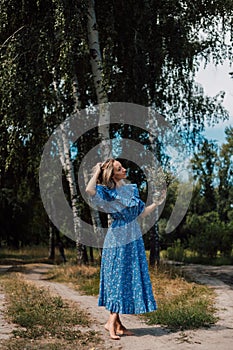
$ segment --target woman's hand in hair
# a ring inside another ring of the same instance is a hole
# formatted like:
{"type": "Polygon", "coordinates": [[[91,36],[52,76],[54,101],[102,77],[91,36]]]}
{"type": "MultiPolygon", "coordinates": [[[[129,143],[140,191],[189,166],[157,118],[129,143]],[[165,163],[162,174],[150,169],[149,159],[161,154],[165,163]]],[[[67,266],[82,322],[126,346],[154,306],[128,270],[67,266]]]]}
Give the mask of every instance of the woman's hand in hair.
{"type": "Polygon", "coordinates": [[[103,163],[99,162],[93,167],[93,173],[92,171],[93,175],[95,174],[98,174],[99,175],[102,169],[101,168],[103,163]]]}
{"type": "Polygon", "coordinates": [[[94,196],[96,192],[96,186],[98,178],[101,172],[101,167],[102,163],[98,163],[93,167],[92,176],[86,187],[86,193],[87,193],[92,196],[94,196]]]}

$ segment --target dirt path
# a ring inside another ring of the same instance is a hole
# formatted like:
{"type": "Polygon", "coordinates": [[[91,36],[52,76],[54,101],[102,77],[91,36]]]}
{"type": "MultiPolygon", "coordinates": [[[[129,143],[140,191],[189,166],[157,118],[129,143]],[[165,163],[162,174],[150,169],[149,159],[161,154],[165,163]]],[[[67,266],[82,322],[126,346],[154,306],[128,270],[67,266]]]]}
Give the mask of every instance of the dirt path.
{"type": "MultiPolygon", "coordinates": [[[[4,316],[4,313],[6,306],[5,296],[1,286],[0,287],[0,340],[3,339],[9,339],[11,336],[12,332],[15,327],[14,325],[7,322],[4,316]]],[[[4,273],[12,266],[1,266],[0,269],[0,273],[4,273]]]]}
{"type": "MultiPolygon", "coordinates": [[[[131,337],[122,336],[120,341],[114,341],[110,339],[107,332],[103,331],[103,327],[104,323],[108,317],[108,312],[103,308],[97,307],[97,298],[92,296],[87,296],[81,295],[70,287],[60,283],[51,282],[44,279],[44,273],[53,266],[42,264],[37,264],[30,267],[24,277],[42,287],[48,288],[53,292],[58,294],[62,297],[77,302],[81,307],[89,312],[93,319],[93,329],[102,333],[105,340],[105,345],[106,349],[139,350],[152,350],[156,349],[163,350],[208,350],[212,349],[217,350],[228,350],[232,348],[233,338],[233,288],[222,281],[216,276],[223,267],[220,267],[218,271],[213,272],[212,267],[203,267],[199,265],[183,266],[184,270],[188,271],[197,280],[214,288],[217,294],[216,305],[219,310],[217,315],[221,318],[216,325],[208,329],[201,329],[194,331],[177,332],[173,333],[166,330],[159,326],[147,326],[139,317],[132,315],[123,315],[122,319],[128,328],[135,332],[135,335],[131,337]]],[[[226,275],[233,276],[233,266],[226,267],[226,275]]]]}

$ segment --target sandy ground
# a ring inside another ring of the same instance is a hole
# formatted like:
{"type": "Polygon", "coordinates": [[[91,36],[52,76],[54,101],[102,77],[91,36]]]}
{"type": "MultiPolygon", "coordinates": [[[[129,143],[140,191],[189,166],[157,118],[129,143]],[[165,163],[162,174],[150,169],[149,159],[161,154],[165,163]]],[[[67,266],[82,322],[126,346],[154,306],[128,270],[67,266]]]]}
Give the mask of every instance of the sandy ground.
{"type": "MultiPolygon", "coordinates": [[[[97,298],[92,296],[84,296],[75,291],[69,286],[59,283],[51,282],[43,278],[45,272],[53,266],[39,263],[35,265],[27,266],[27,271],[25,278],[32,281],[37,285],[42,287],[49,288],[51,292],[58,294],[63,298],[76,302],[92,316],[93,320],[92,330],[93,329],[102,333],[104,341],[104,345],[95,348],[101,350],[106,349],[139,350],[152,350],[156,349],[165,350],[187,350],[191,349],[204,350],[228,350],[233,349],[233,266],[224,266],[218,267],[195,265],[182,266],[182,268],[194,278],[198,281],[209,286],[215,290],[216,294],[216,306],[218,310],[217,316],[220,318],[216,325],[207,329],[201,329],[193,331],[172,332],[159,326],[147,326],[137,315],[122,315],[122,320],[127,327],[136,334],[133,336],[124,336],[118,341],[111,340],[107,332],[103,330],[103,326],[108,317],[108,312],[103,308],[97,307],[97,298]]],[[[0,291],[0,339],[5,339],[9,337],[14,325],[10,325],[5,322],[2,312],[4,308],[4,294],[0,291]]],[[[9,267],[0,266],[0,271],[6,272],[9,267]]]]}
{"type": "MultiPolygon", "coordinates": [[[[10,338],[13,330],[16,326],[12,324],[8,323],[4,317],[4,312],[6,307],[6,303],[5,296],[2,288],[0,284],[0,340],[2,339],[6,339],[10,338]]],[[[0,273],[6,273],[8,269],[12,268],[10,267],[12,266],[0,266],[0,273]]],[[[0,344],[0,348],[1,350],[1,346],[0,344]]]]}

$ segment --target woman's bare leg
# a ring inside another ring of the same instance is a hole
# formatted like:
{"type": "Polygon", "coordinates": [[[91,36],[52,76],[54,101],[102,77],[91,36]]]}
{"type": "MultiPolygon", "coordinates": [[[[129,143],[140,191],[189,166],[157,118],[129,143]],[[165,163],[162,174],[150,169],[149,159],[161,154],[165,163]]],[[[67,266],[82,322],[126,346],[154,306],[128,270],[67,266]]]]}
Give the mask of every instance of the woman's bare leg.
{"type": "MultiPolygon", "coordinates": [[[[125,325],[124,327],[120,319],[119,314],[116,314],[116,318],[114,324],[114,326],[115,334],[124,335],[134,335],[134,333],[126,329],[125,325]]],[[[105,325],[105,329],[110,332],[111,315],[110,317],[106,324],[105,325]]],[[[111,334],[110,335],[111,337],[111,334]]]]}
{"type": "Polygon", "coordinates": [[[122,335],[134,335],[134,333],[127,329],[122,323],[120,319],[119,314],[117,314],[117,318],[116,325],[117,325],[116,329],[116,333],[122,335]]]}
{"type": "Polygon", "coordinates": [[[117,323],[117,319],[118,315],[119,314],[110,312],[110,314],[109,319],[105,325],[105,329],[109,331],[109,332],[111,339],[115,340],[119,340],[120,338],[116,333],[117,323]]]}

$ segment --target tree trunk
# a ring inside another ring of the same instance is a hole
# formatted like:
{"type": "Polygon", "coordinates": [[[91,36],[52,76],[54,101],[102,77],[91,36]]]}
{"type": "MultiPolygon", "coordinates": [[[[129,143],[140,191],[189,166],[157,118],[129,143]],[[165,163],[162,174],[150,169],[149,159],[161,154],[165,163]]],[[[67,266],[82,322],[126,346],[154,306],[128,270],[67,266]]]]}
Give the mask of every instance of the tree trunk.
{"type": "MultiPolygon", "coordinates": [[[[99,214],[99,212],[90,207],[90,211],[93,227],[94,232],[96,237],[97,237],[97,242],[99,242],[98,238],[99,236],[99,228],[102,226],[99,214]]],[[[74,76],[73,85],[73,95],[75,103],[74,110],[75,113],[79,113],[79,107],[80,103],[79,102],[78,87],[78,83],[76,75],[74,76]]],[[[83,263],[88,263],[88,259],[87,250],[82,247],[78,241],[76,241],[77,253],[79,257],[78,260],[79,261],[82,255],[83,263]],[[80,253],[81,251],[81,255],[80,257],[80,253]]],[[[88,175],[88,171],[84,166],[83,171],[83,176],[85,185],[87,185],[89,180],[88,175]]],[[[99,249],[99,255],[101,258],[101,249],[99,249]]],[[[85,142],[80,142],[81,146],[85,144],[85,142]]],[[[85,148],[83,151],[85,154],[85,148]]]]}
{"type": "Polygon", "coordinates": [[[108,97],[105,89],[104,82],[104,78],[102,57],[100,49],[99,38],[97,27],[96,17],[95,12],[95,0],[89,0],[88,11],[88,21],[87,25],[90,56],[90,60],[91,64],[94,82],[97,99],[99,106],[99,122],[98,131],[101,142],[101,158],[105,159],[111,156],[110,138],[109,134],[110,118],[110,114],[108,104],[108,97]]]}
{"type": "MultiPolygon", "coordinates": [[[[156,136],[158,132],[158,127],[156,119],[156,112],[151,109],[149,111],[149,119],[150,131],[149,138],[150,142],[151,150],[154,155],[155,159],[155,163],[157,166],[153,166],[150,168],[150,172],[152,184],[152,190],[154,193],[159,192],[161,179],[158,177],[160,176],[158,170],[157,157],[158,153],[157,144],[157,138],[156,136]]],[[[151,267],[155,267],[155,263],[158,266],[160,262],[160,245],[159,238],[158,215],[158,206],[155,210],[155,222],[154,226],[151,230],[150,239],[150,251],[149,262],[151,267]]],[[[153,193],[151,198],[153,198],[153,193]]]]}
{"type": "Polygon", "coordinates": [[[61,259],[62,259],[63,263],[66,263],[67,261],[65,254],[64,247],[62,240],[61,241],[59,230],[55,227],[54,226],[56,238],[56,245],[59,251],[61,259]]]}
{"type": "MultiPolygon", "coordinates": [[[[80,238],[79,215],[77,196],[77,189],[75,176],[73,163],[72,163],[70,155],[70,149],[69,140],[65,128],[65,124],[61,122],[58,138],[57,137],[61,163],[64,170],[69,187],[70,195],[71,206],[73,215],[74,229],[76,241],[76,245],[78,252],[77,257],[77,261],[80,265],[83,261],[85,264],[87,259],[85,250],[83,246],[80,242],[80,238]]],[[[58,86],[56,81],[53,82],[55,92],[56,92],[58,100],[58,105],[60,102],[58,86]]]]}
{"type": "Polygon", "coordinates": [[[93,247],[90,247],[90,259],[91,263],[94,263],[94,256],[93,251],[93,247]]]}
{"type": "MultiPolygon", "coordinates": [[[[99,138],[101,141],[100,152],[101,150],[101,157],[103,160],[107,158],[111,157],[111,150],[109,130],[110,122],[110,115],[108,103],[108,98],[107,94],[105,90],[104,82],[103,65],[102,58],[99,41],[99,34],[97,28],[96,16],[95,11],[95,0],[89,0],[88,11],[88,24],[87,22],[88,38],[90,55],[90,59],[94,82],[97,99],[99,107],[99,117],[98,130],[99,138]]],[[[91,213],[94,231],[98,240],[99,235],[99,231],[102,225],[98,211],[91,209],[91,213]]],[[[84,176],[85,182],[87,181],[87,172],[84,176]]],[[[101,259],[101,254],[102,250],[99,248],[99,256],[101,259]]]]}
{"type": "Polygon", "coordinates": [[[64,153],[65,165],[66,177],[69,184],[70,196],[72,212],[73,212],[74,229],[76,241],[77,253],[77,260],[78,264],[87,263],[88,261],[86,249],[80,242],[81,242],[80,235],[79,218],[79,214],[77,196],[77,189],[75,176],[74,171],[74,167],[70,157],[70,150],[69,143],[63,124],[60,125],[61,132],[62,142],[63,140],[64,153]]]}
{"type": "MultiPolygon", "coordinates": [[[[100,247],[100,244],[99,245],[100,239],[100,232],[102,225],[102,224],[99,213],[96,209],[95,211],[92,207],[89,207],[90,211],[92,222],[94,232],[97,242],[98,247],[100,247]]],[[[86,168],[84,168],[83,171],[83,176],[86,186],[89,180],[88,176],[88,172],[86,168]]],[[[99,257],[101,260],[102,250],[101,248],[100,248],[98,250],[99,257]]]]}
{"type": "Polygon", "coordinates": [[[53,262],[55,258],[55,237],[53,227],[53,225],[50,221],[49,230],[49,254],[48,259],[52,260],[53,262]]]}

